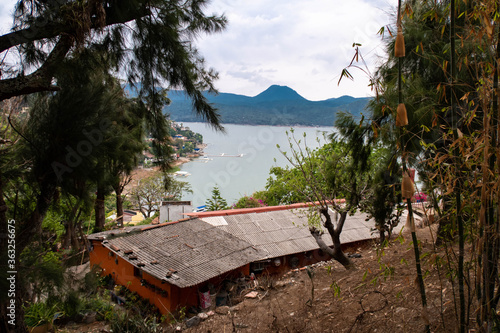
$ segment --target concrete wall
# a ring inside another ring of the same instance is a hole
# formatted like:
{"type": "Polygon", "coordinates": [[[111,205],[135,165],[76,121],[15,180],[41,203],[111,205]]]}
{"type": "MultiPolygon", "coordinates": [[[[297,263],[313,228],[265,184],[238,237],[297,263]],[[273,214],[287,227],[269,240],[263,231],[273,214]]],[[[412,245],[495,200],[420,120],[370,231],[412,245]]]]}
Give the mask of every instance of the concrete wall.
{"type": "Polygon", "coordinates": [[[193,207],[190,201],[166,201],[168,202],[163,202],[160,208],[159,223],[163,223],[167,221],[176,221],[188,217],[183,213],[192,213],[193,207]]]}

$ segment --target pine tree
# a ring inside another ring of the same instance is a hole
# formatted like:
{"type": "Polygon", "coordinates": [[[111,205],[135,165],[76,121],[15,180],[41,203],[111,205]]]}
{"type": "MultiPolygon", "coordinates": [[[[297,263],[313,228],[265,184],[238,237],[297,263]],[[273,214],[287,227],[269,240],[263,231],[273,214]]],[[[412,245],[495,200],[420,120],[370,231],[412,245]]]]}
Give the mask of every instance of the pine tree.
{"type": "Polygon", "coordinates": [[[212,194],[211,198],[207,199],[206,204],[206,210],[209,211],[216,211],[223,210],[227,209],[227,202],[221,195],[218,186],[214,186],[212,190],[212,194]]]}

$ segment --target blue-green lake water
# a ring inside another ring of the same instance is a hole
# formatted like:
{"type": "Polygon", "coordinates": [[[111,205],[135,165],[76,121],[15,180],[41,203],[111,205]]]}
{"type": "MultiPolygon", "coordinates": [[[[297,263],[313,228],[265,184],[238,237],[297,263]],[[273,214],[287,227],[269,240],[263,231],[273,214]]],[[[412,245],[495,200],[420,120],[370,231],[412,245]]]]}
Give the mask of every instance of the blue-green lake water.
{"type": "MultiPolygon", "coordinates": [[[[286,166],[288,163],[277,148],[277,144],[285,151],[290,151],[286,131],[290,132],[290,127],[236,125],[228,124],[224,125],[226,130],[225,134],[215,131],[203,123],[182,123],[193,131],[203,135],[204,142],[208,146],[203,150],[207,156],[182,165],[180,170],[190,172],[190,176],[177,178],[191,184],[193,194],[185,194],[182,200],[191,200],[194,207],[206,204],[207,199],[211,197],[212,190],[217,184],[223,198],[227,200],[228,204],[232,204],[245,195],[250,195],[256,191],[264,189],[268,178],[270,168],[274,166],[286,166]]],[[[328,134],[333,131],[333,127],[294,127],[294,135],[309,147],[314,148],[325,143],[323,132],[328,134]],[[304,141],[303,133],[307,133],[304,141]],[[320,143],[316,142],[319,137],[320,143]]]]}

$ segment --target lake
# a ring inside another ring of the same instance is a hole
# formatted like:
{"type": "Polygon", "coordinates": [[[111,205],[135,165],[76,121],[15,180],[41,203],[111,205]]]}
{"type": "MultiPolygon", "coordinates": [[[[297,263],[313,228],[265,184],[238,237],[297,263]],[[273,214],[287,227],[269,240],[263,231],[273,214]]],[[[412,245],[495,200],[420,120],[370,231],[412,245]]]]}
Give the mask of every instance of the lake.
{"type": "MultiPolygon", "coordinates": [[[[182,200],[191,200],[194,207],[204,205],[211,196],[213,187],[218,185],[222,197],[231,205],[244,195],[250,195],[256,191],[264,189],[268,178],[270,168],[274,166],[286,166],[288,163],[277,147],[278,143],[283,151],[290,151],[286,131],[290,132],[290,127],[268,126],[257,126],[225,124],[226,134],[216,132],[204,123],[182,123],[193,131],[202,134],[204,143],[208,145],[204,150],[206,157],[196,159],[181,166],[181,170],[192,174],[186,177],[180,177],[176,179],[190,182],[194,194],[185,194],[182,200]]],[[[304,141],[303,133],[306,133],[306,142],[309,147],[314,148],[325,143],[323,133],[329,133],[333,132],[333,127],[294,127],[295,137],[304,141]],[[315,139],[319,137],[320,143],[315,139]]]]}

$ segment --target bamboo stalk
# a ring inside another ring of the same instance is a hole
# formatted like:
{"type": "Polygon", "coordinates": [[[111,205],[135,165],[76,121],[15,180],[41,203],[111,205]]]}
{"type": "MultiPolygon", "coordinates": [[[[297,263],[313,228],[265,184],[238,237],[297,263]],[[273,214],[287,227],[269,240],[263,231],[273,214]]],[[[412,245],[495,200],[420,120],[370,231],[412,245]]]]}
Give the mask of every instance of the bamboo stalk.
{"type": "MultiPolygon", "coordinates": [[[[419,246],[414,227],[411,231],[416,264],[417,278],[421,295],[422,307],[422,317],[425,327],[425,332],[430,333],[429,319],[427,309],[427,304],[424,281],[421,269],[420,261],[419,246]]],[[[398,101],[399,105],[403,103],[402,98],[402,64],[404,53],[404,39],[402,39],[402,31],[399,33],[401,29],[401,0],[398,0],[398,36],[401,36],[403,44],[399,43],[398,47],[403,47],[403,55],[396,53],[397,50],[395,46],[395,55],[398,58],[398,101]]],[[[405,191],[410,190],[411,188],[415,189],[410,178],[411,186],[409,189],[407,179],[405,182],[405,177],[409,177],[405,159],[404,156],[405,145],[404,140],[404,136],[401,134],[403,127],[399,127],[399,133],[400,137],[403,169],[403,178],[402,187],[406,182],[405,191]]],[[[405,193],[407,197],[407,205],[410,223],[413,218],[413,213],[411,201],[411,197],[409,193],[405,193]]],[[[395,41],[398,42],[398,37],[395,41]]]]}
{"type": "MultiPolygon", "coordinates": [[[[459,250],[458,263],[458,269],[459,305],[459,332],[464,333],[466,329],[465,314],[464,271],[464,231],[463,220],[461,214],[461,179],[459,163],[459,153],[456,148],[452,151],[455,158],[455,167],[457,180],[455,184],[456,217],[456,221],[458,226],[459,250]]],[[[455,0],[452,0],[450,4],[450,58],[451,68],[450,77],[451,81],[450,85],[451,93],[451,108],[452,126],[455,142],[458,138],[456,112],[456,97],[455,84],[457,67],[456,69],[455,42],[455,0]]]]}

